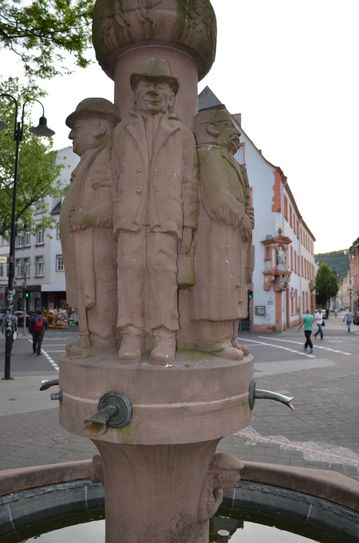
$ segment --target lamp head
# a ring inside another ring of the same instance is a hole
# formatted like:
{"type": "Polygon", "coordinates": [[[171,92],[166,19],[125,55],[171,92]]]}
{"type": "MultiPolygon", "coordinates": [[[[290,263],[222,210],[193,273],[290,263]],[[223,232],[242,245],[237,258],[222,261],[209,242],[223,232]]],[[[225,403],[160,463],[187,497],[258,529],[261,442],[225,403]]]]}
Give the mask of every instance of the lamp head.
{"type": "Polygon", "coordinates": [[[56,133],[47,126],[47,121],[46,117],[42,116],[41,116],[39,120],[39,123],[37,127],[30,127],[29,130],[31,133],[39,137],[39,136],[50,137],[52,136],[56,133]]]}

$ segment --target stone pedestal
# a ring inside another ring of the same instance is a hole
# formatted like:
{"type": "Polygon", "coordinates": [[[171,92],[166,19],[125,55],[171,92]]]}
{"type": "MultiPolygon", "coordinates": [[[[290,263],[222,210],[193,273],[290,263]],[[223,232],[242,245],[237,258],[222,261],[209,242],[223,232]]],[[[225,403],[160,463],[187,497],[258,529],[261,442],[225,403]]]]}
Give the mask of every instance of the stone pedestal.
{"type": "Polygon", "coordinates": [[[211,495],[206,485],[210,465],[220,439],[237,431],[250,423],[251,415],[248,399],[248,392],[253,370],[253,360],[250,355],[238,362],[202,354],[177,352],[177,361],[166,367],[153,366],[146,362],[128,365],[120,364],[115,354],[84,359],[63,358],[60,368],[60,388],[62,395],[60,410],[60,423],[70,432],[92,439],[101,454],[100,479],[105,482],[106,542],[147,543],[208,543],[208,520],[199,519],[199,510],[211,495]],[[117,391],[127,395],[133,405],[133,416],[130,424],[123,428],[109,428],[101,435],[89,432],[84,422],[96,413],[99,398],[110,391],[117,391]]]}
{"type": "Polygon", "coordinates": [[[140,446],[116,445],[97,440],[93,440],[101,455],[104,475],[106,521],[106,543],[124,542],[129,543],[208,543],[209,533],[209,521],[198,521],[198,511],[203,483],[207,475],[208,467],[216,449],[217,441],[177,445],[140,446]]]}

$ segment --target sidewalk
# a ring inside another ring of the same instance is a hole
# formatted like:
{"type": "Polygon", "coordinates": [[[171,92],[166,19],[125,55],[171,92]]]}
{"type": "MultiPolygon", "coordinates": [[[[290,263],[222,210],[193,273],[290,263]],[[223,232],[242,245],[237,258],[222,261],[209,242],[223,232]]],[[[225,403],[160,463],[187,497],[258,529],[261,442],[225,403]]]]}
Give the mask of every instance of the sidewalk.
{"type": "MultiPolygon", "coordinates": [[[[357,388],[359,365],[354,359],[340,361],[340,365],[327,360],[326,367],[316,367],[295,371],[269,374],[257,377],[258,386],[295,395],[295,413],[275,402],[257,401],[255,405],[253,423],[236,434],[223,439],[220,444],[220,449],[247,460],[292,466],[331,469],[359,480],[359,426],[357,422],[357,388]]],[[[2,439],[0,451],[0,470],[5,469],[88,459],[98,452],[92,442],[69,434],[58,423],[58,402],[50,400],[50,395],[55,388],[43,392],[39,390],[41,378],[53,379],[56,375],[50,371],[47,375],[24,375],[9,381],[0,380],[0,428],[2,439]]],[[[327,344],[330,338],[341,338],[347,334],[341,317],[332,317],[326,322],[324,341],[316,340],[314,345],[327,344]]],[[[295,328],[280,334],[267,334],[268,342],[272,338],[283,340],[293,339],[301,343],[304,334],[295,328]]],[[[352,342],[359,343],[359,327],[353,326],[352,342]]],[[[294,365],[299,362],[294,358],[285,362],[294,365]]],[[[246,333],[240,333],[250,339],[257,336],[246,333]]],[[[3,340],[0,336],[0,352],[3,353],[3,340]]],[[[20,353],[15,352],[13,358],[20,357],[20,353]]],[[[18,341],[27,341],[20,337],[18,341]]]]}

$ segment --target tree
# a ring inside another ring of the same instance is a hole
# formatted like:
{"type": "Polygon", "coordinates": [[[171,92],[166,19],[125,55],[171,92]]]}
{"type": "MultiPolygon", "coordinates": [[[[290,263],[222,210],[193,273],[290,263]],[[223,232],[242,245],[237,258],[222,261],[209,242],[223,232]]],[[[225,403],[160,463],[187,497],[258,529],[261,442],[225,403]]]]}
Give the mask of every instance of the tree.
{"type": "Polygon", "coordinates": [[[67,53],[74,56],[76,64],[81,67],[87,66],[89,62],[85,57],[86,50],[90,46],[93,0],[35,0],[28,2],[21,0],[0,0],[0,48],[12,51],[20,58],[27,76],[33,77],[48,78],[60,73],[69,71],[64,62],[67,53]]]}
{"type": "MultiPolygon", "coordinates": [[[[31,134],[28,130],[30,123],[25,115],[25,127],[22,141],[20,145],[20,158],[16,213],[17,217],[17,231],[19,232],[25,229],[33,231],[51,226],[53,222],[52,216],[42,217],[40,221],[34,221],[34,204],[40,201],[40,206],[44,198],[48,196],[60,196],[61,190],[58,178],[62,166],[56,163],[56,152],[51,150],[51,143],[42,138],[41,139],[31,134]]],[[[4,98],[0,98],[0,120],[7,122],[9,128],[0,132],[0,235],[8,239],[10,232],[12,201],[12,193],[14,178],[15,144],[13,137],[15,115],[13,102],[4,98]]],[[[0,86],[0,93],[7,93],[14,96],[20,104],[26,103],[28,109],[32,104],[31,99],[39,97],[39,92],[35,86],[20,87],[17,79],[12,78],[0,86]]]]}
{"type": "Polygon", "coordinates": [[[323,306],[327,308],[329,304],[330,299],[336,296],[339,288],[336,274],[332,271],[328,264],[322,263],[319,267],[316,277],[316,300],[318,305],[323,306]]]}

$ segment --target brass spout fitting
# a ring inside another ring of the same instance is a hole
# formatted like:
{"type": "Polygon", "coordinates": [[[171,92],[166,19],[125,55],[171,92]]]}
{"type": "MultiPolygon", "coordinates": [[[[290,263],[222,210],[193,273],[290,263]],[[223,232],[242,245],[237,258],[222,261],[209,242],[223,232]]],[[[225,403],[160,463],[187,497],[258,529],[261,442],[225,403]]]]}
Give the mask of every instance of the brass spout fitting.
{"type": "Polygon", "coordinates": [[[253,379],[250,384],[249,391],[249,404],[251,409],[254,409],[255,399],[268,399],[272,400],[277,401],[286,405],[292,410],[295,411],[294,407],[291,402],[294,400],[294,397],[291,397],[275,392],[256,388],[256,381],[253,379]]]}
{"type": "Polygon", "coordinates": [[[112,391],[103,395],[100,399],[98,405],[98,411],[92,416],[84,421],[84,427],[86,432],[93,436],[103,435],[109,428],[121,428],[126,426],[132,421],[132,404],[128,397],[124,394],[116,391],[112,391]]]}
{"type": "Polygon", "coordinates": [[[104,434],[107,430],[109,422],[112,416],[117,413],[117,407],[114,405],[109,405],[99,411],[89,419],[84,420],[84,424],[86,431],[92,434],[100,435],[104,434]]]}

